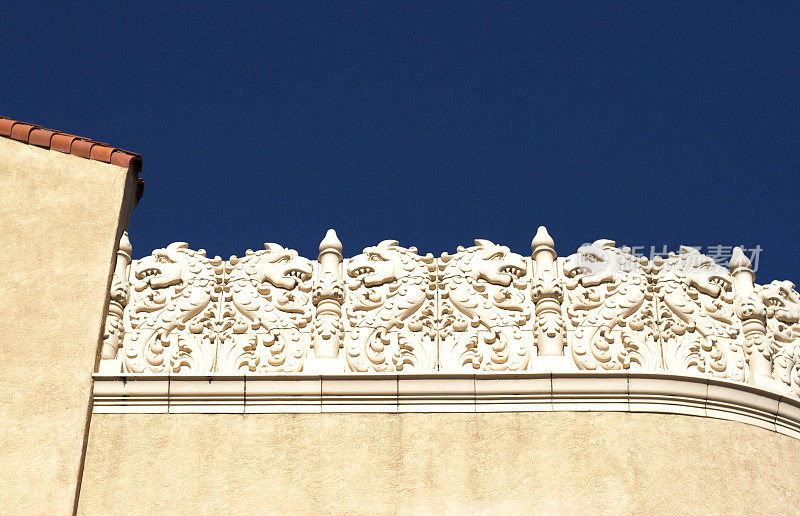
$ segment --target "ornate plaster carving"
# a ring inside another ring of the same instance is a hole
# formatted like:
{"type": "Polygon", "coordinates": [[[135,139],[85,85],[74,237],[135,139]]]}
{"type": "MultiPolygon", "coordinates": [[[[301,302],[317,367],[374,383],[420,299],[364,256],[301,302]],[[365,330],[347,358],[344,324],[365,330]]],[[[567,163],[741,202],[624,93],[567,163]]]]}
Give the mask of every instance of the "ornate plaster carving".
{"type": "Polygon", "coordinates": [[[101,355],[101,359],[114,359],[117,355],[119,349],[122,344],[125,333],[123,321],[124,311],[129,302],[130,294],[130,283],[128,278],[132,249],[127,233],[123,231],[118,247],[110,291],[108,308],[103,338],[101,355]]]}
{"type": "Polygon", "coordinates": [[[483,239],[437,258],[389,239],[344,260],[341,243],[332,229],[323,239],[317,261],[309,260],[275,243],[225,261],[188,248],[186,243],[174,243],[139,260],[130,260],[131,250],[125,234],[121,240],[112,282],[100,367],[102,373],[127,374],[408,373],[560,371],[635,371],[710,377],[751,384],[800,399],[800,296],[789,281],[755,285],[750,263],[737,248],[730,263],[730,272],[692,247],[649,260],[606,240],[597,240],[565,258],[558,258],[552,238],[542,226],[532,241],[530,257],[514,253],[509,248],[483,239]]]}
{"type": "Polygon", "coordinates": [[[767,336],[765,345],[757,350],[772,360],[771,373],[772,377],[788,387],[790,394],[800,397],[800,298],[794,284],[789,281],[774,281],[769,284],[757,287],[757,294],[765,305],[767,336]]]}
{"type": "Polygon", "coordinates": [[[349,371],[433,371],[437,366],[435,314],[435,261],[432,255],[418,256],[416,248],[403,248],[395,241],[387,240],[365,250],[347,261],[346,298],[346,360],[349,371]]]}
{"type": "Polygon", "coordinates": [[[705,373],[715,376],[743,381],[745,361],[740,339],[742,330],[741,323],[734,310],[734,294],[732,277],[726,269],[715,264],[714,260],[689,247],[681,247],[679,254],[671,253],[664,263],[656,265],[656,291],[659,309],[658,320],[665,369],[669,370],[705,373]]]}
{"type": "Polygon", "coordinates": [[[444,253],[439,261],[438,289],[439,295],[438,309],[440,353],[440,368],[444,370],[524,370],[528,368],[532,352],[532,325],[533,303],[530,296],[531,268],[530,259],[512,252],[507,248],[482,239],[475,239],[475,246],[467,248],[460,247],[455,255],[444,253]]]}
{"type": "Polygon", "coordinates": [[[220,296],[223,273],[223,262],[220,258],[208,259],[203,250],[191,251],[186,243],[176,242],[140,260],[135,260],[130,268],[131,296],[123,318],[125,333],[123,345],[122,370],[126,372],[177,373],[215,370],[220,296]]]}
{"type": "Polygon", "coordinates": [[[580,369],[591,370],[599,369],[614,370],[634,368],[648,370],[664,368],[658,344],[656,310],[650,271],[646,260],[638,260],[627,248],[619,249],[612,240],[598,240],[593,243],[582,246],[578,251],[564,260],[563,269],[566,280],[565,316],[568,327],[568,341],[573,359],[580,369]]]}
{"type": "Polygon", "coordinates": [[[284,248],[277,244],[267,243],[264,250],[256,252],[248,251],[243,258],[232,257],[225,264],[224,294],[219,326],[218,363],[217,369],[223,371],[269,372],[274,371],[298,372],[302,370],[304,358],[310,343],[308,329],[312,319],[313,309],[311,300],[312,278],[312,261],[298,256],[296,251],[284,248]]]}

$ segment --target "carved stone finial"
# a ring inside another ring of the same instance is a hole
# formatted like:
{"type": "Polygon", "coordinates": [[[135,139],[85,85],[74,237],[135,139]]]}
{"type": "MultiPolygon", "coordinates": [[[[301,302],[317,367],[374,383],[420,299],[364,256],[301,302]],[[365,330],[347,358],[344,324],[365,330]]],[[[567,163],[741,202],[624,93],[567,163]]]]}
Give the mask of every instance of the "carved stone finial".
{"type": "Polygon", "coordinates": [[[555,245],[553,239],[549,234],[545,226],[539,226],[536,234],[533,239],[531,243],[531,248],[534,255],[541,250],[553,250],[555,245]]]}
{"type": "Polygon", "coordinates": [[[129,239],[127,231],[124,231],[120,239],[119,244],[119,251],[125,253],[129,258],[132,253],[132,246],[129,239]]]}
{"type": "Polygon", "coordinates": [[[754,291],[755,287],[754,282],[755,278],[751,262],[745,255],[740,247],[734,247],[729,264],[729,269],[733,278],[735,291],[734,308],[736,314],[742,322],[742,331],[744,335],[744,349],[746,361],[749,365],[749,381],[759,386],[770,386],[773,382],[772,377],[771,350],[770,341],[766,332],[766,307],[758,294],[754,291]]]}
{"type": "Polygon", "coordinates": [[[103,338],[102,359],[115,359],[124,337],[124,328],[122,320],[124,310],[128,303],[130,295],[130,285],[128,279],[128,271],[131,261],[132,247],[126,230],[120,237],[113,275],[103,338]]]}
{"type": "Polygon", "coordinates": [[[734,284],[737,295],[743,298],[749,297],[754,288],[755,275],[752,270],[752,266],[750,261],[744,254],[740,247],[735,247],[729,264],[729,268],[734,280],[734,284]]]}
{"type": "Polygon", "coordinates": [[[531,289],[531,297],[535,304],[536,323],[535,340],[539,356],[562,356],[564,347],[564,335],[565,327],[561,312],[561,304],[563,300],[563,288],[557,277],[555,268],[556,252],[554,248],[554,242],[544,226],[539,226],[538,230],[531,243],[532,257],[535,263],[535,274],[531,289]]]}
{"type": "Polygon", "coordinates": [[[752,272],[752,263],[746,256],[740,247],[736,246],[733,250],[733,254],[729,263],[729,269],[732,274],[736,274],[740,269],[745,269],[752,272]]]}
{"type": "Polygon", "coordinates": [[[319,250],[320,254],[327,252],[333,251],[337,252],[341,255],[343,248],[341,241],[338,238],[336,233],[334,229],[329,229],[321,242],[319,246],[319,250]]]}
{"type": "Polygon", "coordinates": [[[341,366],[334,363],[343,344],[343,338],[344,328],[342,318],[342,307],[344,300],[344,284],[342,280],[341,264],[343,260],[342,253],[343,247],[334,230],[329,228],[319,247],[318,268],[317,279],[314,286],[312,300],[315,307],[315,315],[313,343],[314,357],[306,362],[306,371],[341,366]]]}

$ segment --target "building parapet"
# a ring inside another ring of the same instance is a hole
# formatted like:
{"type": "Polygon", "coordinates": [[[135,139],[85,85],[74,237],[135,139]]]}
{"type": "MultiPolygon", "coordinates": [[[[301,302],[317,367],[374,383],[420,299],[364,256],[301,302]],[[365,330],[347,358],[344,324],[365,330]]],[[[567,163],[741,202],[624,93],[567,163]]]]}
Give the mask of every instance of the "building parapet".
{"type": "MultiPolygon", "coordinates": [[[[536,374],[580,375],[582,386],[618,378],[654,374],[653,381],[670,382],[679,377],[703,378],[706,386],[731,383],[758,390],[757,396],[800,401],[800,297],[790,281],[756,285],[749,261],[737,247],[727,270],[692,247],[648,260],[606,239],[585,245],[566,258],[557,257],[552,239],[542,226],[532,241],[530,257],[513,253],[506,247],[479,238],[472,247],[460,247],[455,254],[425,255],[389,239],[344,259],[341,243],[331,229],[322,241],[318,260],[309,260],[275,243],[227,260],[189,249],[186,243],[174,243],[140,260],[132,260],[127,235],[120,242],[98,377],[153,378],[137,385],[188,385],[183,378],[243,378],[257,386],[257,376],[343,375],[363,378],[385,375],[406,383],[414,375],[436,378],[452,386],[460,374],[475,386],[497,373],[506,386],[515,373],[532,382],[536,374]]],[[[561,401],[552,389],[545,404],[588,406],[596,393],[587,391],[572,402],[561,401]]],[[[636,393],[623,389],[618,408],[652,404],[635,400],[636,393]]],[[[700,395],[698,404],[706,414],[727,409],[700,395]]],[[[691,403],[674,404],[680,391],[670,393],[665,404],[687,408],[691,403]]],[[[402,405],[400,398],[388,393],[388,406],[402,405]]],[[[476,390],[465,405],[478,406],[476,390]]],[[[777,405],[767,418],[775,427],[777,405]]],[[[311,403],[323,406],[324,392],[311,403]]],[[[682,380],[675,388],[686,388],[692,382],[682,380]]],[[[607,400],[599,404],[610,410],[615,405],[607,400]]],[[[380,387],[371,380],[366,391],[380,387]]],[[[169,406],[180,407],[179,397],[169,406]]]]}

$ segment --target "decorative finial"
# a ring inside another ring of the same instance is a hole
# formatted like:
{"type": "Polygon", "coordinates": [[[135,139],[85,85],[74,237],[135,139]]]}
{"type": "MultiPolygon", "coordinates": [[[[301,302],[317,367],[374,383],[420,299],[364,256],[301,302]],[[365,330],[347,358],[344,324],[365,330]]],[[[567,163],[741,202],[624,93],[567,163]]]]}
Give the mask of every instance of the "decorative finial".
{"type": "Polygon", "coordinates": [[[343,247],[341,242],[338,238],[336,233],[334,229],[329,229],[326,234],[326,235],[319,245],[319,252],[322,253],[329,250],[334,250],[341,254],[343,250],[343,247]]]}
{"type": "Polygon", "coordinates": [[[554,249],[554,242],[547,230],[545,226],[539,226],[536,234],[533,239],[531,243],[532,252],[536,253],[538,248],[544,247],[550,249],[554,249]]]}
{"type": "Polygon", "coordinates": [[[752,264],[750,260],[746,256],[740,247],[736,246],[733,250],[732,256],[729,265],[729,270],[734,273],[741,269],[751,270],[752,264]]]}
{"type": "Polygon", "coordinates": [[[124,231],[121,236],[119,243],[119,251],[123,252],[128,255],[131,255],[132,251],[132,246],[129,240],[128,233],[127,231],[124,231]]]}

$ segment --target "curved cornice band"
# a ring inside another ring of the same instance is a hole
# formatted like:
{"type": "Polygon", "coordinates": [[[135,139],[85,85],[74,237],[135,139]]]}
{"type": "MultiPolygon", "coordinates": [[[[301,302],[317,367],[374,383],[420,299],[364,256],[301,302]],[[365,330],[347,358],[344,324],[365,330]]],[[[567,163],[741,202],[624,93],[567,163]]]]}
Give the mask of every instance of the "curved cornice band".
{"type": "Polygon", "coordinates": [[[237,414],[280,413],[372,412],[379,413],[608,411],[621,412],[646,412],[687,415],[743,422],[800,439],[800,401],[744,383],[707,377],[633,372],[527,372],[521,373],[467,374],[395,374],[391,373],[324,375],[301,374],[188,376],[184,375],[128,375],[120,376],[94,375],[94,413],[233,413],[237,414]]]}

